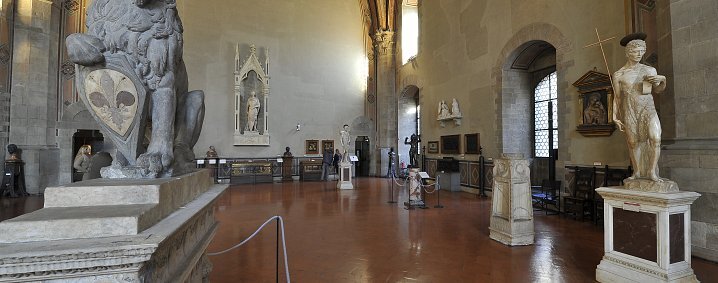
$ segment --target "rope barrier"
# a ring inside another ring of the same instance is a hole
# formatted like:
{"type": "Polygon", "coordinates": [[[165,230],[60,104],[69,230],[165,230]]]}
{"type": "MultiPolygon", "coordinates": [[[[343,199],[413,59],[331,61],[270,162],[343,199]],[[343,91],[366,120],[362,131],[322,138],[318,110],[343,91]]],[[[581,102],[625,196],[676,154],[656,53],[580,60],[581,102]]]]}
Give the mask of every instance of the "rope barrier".
{"type": "Polygon", "coordinates": [[[284,263],[286,278],[288,283],[290,283],[290,275],[288,265],[288,261],[287,254],[285,237],[284,222],[281,216],[273,216],[266,221],[253,233],[247,238],[234,246],[222,251],[218,252],[211,253],[207,253],[208,256],[215,256],[223,254],[233,250],[243,245],[253,238],[268,224],[272,221],[276,219],[280,226],[282,239],[282,243],[284,256],[284,263]]]}

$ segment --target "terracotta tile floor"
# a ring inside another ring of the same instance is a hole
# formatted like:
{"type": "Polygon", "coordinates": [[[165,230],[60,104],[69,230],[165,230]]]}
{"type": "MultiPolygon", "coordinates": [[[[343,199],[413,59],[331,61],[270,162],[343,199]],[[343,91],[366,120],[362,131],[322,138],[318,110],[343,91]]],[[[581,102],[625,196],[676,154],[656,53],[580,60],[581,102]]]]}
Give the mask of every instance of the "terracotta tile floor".
{"type": "MultiPolygon", "coordinates": [[[[336,191],[334,182],[281,183],[230,187],[215,207],[220,225],[217,235],[207,250],[217,251],[235,244],[249,236],[260,224],[273,215],[280,215],[285,219],[291,279],[295,282],[593,282],[596,267],[602,256],[602,229],[589,223],[558,216],[546,216],[538,211],[535,215],[536,245],[510,248],[488,238],[490,200],[477,198],[467,193],[442,193],[441,198],[444,209],[434,209],[435,195],[428,195],[430,209],[407,211],[397,204],[388,204],[388,183],[386,179],[363,178],[358,180],[358,189],[351,191],[336,191]]],[[[226,254],[210,258],[214,266],[210,280],[214,282],[275,282],[276,227],[271,225],[246,245],[226,254]]],[[[0,199],[0,221],[42,208],[42,196],[16,199],[0,199]]],[[[701,282],[718,282],[718,264],[693,257],[693,268],[701,282]]]]}
{"type": "MultiPolygon", "coordinates": [[[[337,191],[334,187],[337,182],[303,182],[232,186],[221,198],[216,208],[220,228],[208,251],[216,251],[234,245],[248,236],[269,217],[280,214],[285,220],[291,281],[298,282],[594,282],[595,269],[602,256],[603,244],[603,229],[590,223],[557,216],[546,216],[541,212],[535,213],[536,245],[510,248],[490,239],[488,235],[490,200],[477,198],[472,194],[458,192],[441,194],[443,209],[432,208],[436,201],[435,195],[429,195],[428,202],[432,209],[407,211],[397,204],[387,204],[389,182],[385,179],[359,178],[358,189],[351,191],[337,191]]],[[[212,282],[274,282],[275,276],[276,229],[272,224],[246,245],[226,254],[209,258],[215,264],[210,278],[212,282]]],[[[694,258],[693,267],[700,281],[709,282],[718,280],[718,264],[694,258]]]]}

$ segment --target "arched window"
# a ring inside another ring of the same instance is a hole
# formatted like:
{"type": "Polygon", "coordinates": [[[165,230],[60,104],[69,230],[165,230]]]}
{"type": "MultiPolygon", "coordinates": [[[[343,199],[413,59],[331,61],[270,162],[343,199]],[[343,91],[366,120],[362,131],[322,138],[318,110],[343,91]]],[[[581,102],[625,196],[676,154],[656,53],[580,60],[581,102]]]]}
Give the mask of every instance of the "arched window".
{"type": "Polygon", "coordinates": [[[553,72],[542,79],[534,90],[534,119],[535,123],[534,128],[535,133],[534,138],[534,153],[535,157],[548,157],[551,150],[558,148],[558,126],[556,106],[557,106],[557,83],[556,72],[553,72]],[[554,142],[550,143],[551,139],[554,142]]]}
{"type": "Polygon", "coordinates": [[[418,15],[418,0],[402,0],[402,11],[401,34],[401,42],[402,64],[406,64],[411,58],[417,55],[418,51],[419,22],[418,15]]]}

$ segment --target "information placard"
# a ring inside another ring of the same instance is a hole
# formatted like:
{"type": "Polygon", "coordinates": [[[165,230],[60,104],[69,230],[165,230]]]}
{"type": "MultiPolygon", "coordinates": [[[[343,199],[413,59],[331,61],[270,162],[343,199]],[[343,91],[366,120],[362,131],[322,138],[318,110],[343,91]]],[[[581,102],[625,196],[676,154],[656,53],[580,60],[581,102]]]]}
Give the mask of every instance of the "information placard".
{"type": "Polygon", "coordinates": [[[201,159],[203,160],[196,160],[196,164],[200,165],[205,164],[205,160],[201,159]]]}
{"type": "Polygon", "coordinates": [[[427,172],[419,172],[419,176],[423,179],[425,179],[430,178],[430,177],[427,172]]]}
{"type": "Polygon", "coordinates": [[[357,162],[359,161],[358,156],[354,155],[350,155],[349,158],[351,162],[357,162]]]}

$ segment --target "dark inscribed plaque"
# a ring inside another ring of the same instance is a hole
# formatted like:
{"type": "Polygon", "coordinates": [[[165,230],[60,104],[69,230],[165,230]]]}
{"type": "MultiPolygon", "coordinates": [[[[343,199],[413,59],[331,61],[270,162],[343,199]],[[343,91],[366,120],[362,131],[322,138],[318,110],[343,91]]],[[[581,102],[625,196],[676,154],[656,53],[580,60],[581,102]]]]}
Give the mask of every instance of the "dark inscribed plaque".
{"type": "Polygon", "coordinates": [[[614,250],[626,254],[654,262],[657,262],[657,229],[656,214],[636,212],[624,210],[620,208],[614,208],[613,214],[614,222],[614,250]]]}
{"type": "Polygon", "coordinates": [[[349,167],[345,167],[344,169],[343,167],[343,177],[342,181],[349,181],[349,179],[351,172],[349,167]]]}
{"type": "Polygon", "coordinates": [[[670,254],[670,262],[671,264],[683,261],[685,260],[685,241],[684,237],[685,233],[684,224],[684,213],[679,213],[677,214],[673,214],[669,216],[669,232],[670,254]]]}

